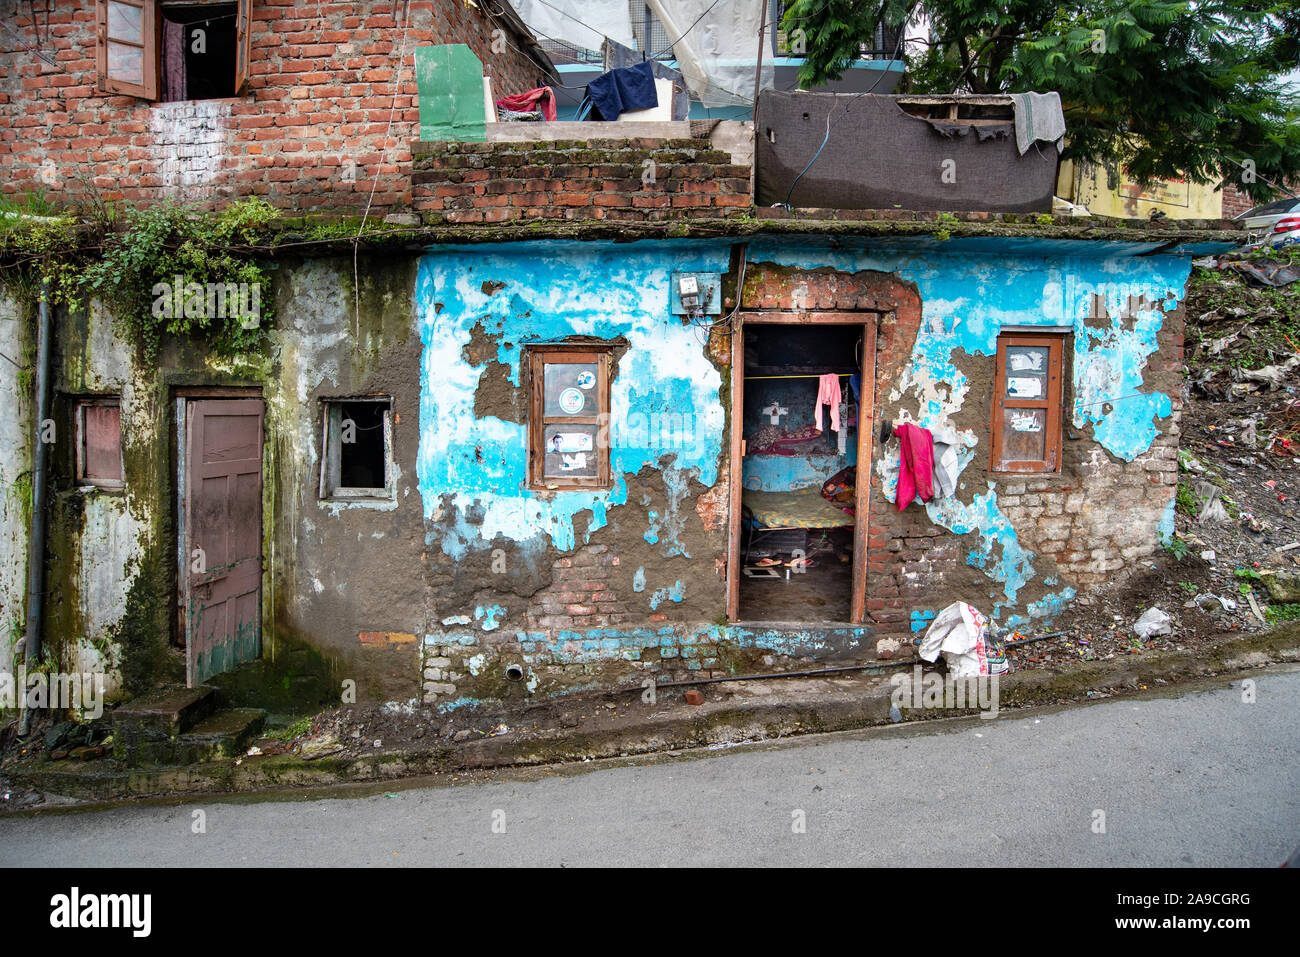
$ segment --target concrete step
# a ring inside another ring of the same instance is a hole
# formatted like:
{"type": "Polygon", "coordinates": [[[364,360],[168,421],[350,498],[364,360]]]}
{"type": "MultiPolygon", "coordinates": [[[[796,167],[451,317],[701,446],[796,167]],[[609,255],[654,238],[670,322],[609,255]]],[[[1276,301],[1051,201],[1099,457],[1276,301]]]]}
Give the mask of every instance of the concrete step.
{"type": "Polygon", "coordinates": [[[266,711],[246,707],[219,711],[208,717],[177,739],[171,763],[186,765],[223,758],[234,757],[244,753],[250,743],[261,733],[266,721],[266,711]]]}
{"type": "Polygon", "coordinates": [[[196,726],[216,710],[218,700],[214,689],[205,685],[192,688],[163,688],[127,702],[112,713],[113,731],[113,757],[131,767],[169,762],[174,751],[176,739],[196,726]]]}
{"type": "Polygon", "coordinates": [[[115,729],[155,731],[171,737],[184,733],[215,711],[217,706],[216,689],[203,685],[192,688],[163,688],[127,702],[113,712],[112,717],[115,729]]]}

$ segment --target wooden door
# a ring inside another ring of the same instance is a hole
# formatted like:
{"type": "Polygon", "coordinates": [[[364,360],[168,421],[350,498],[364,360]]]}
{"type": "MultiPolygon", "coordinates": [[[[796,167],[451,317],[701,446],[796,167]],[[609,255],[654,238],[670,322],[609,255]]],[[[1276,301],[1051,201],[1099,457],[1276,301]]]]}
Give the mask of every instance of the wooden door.
{"type": "Polygon", "coordinates": [[[186,640],[187,684],[192,687],[247,660],[261,656],[261,587],[263,402],[256,399],[203,399],[187,401],[184,473],[184,564],[181,578],[186,640]]]}
{"type": "Polygon", "coordinates": [[[752,312],[740,314],[733,326],[731,348],[731,448],[729,478],[730,519],[727,570],[727,618],[736,622],[740,616],[740,579],[743,572],[741,554],[742,471],[743,467],[744,361],[744,324],[817,325],[860,325],[862,329],[861,396],[858,406],[857,476],[852,590],[849,619],[853,623],[865,623],[867,551],[872,463],[874,453],[876,354],[878,319],[877,313],[830,312],[752,312]]]}

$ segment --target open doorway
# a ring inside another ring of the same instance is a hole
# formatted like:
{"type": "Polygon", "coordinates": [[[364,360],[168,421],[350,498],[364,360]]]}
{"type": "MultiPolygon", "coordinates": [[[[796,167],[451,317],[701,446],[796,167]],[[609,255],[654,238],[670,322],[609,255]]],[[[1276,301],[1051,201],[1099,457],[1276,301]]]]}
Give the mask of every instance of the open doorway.
{"type": "Polygon", "coordinates": [[[861,620],[862,561],[858,526],[859,500],[856,466],[870,438],[861,434],[861,420],[870,425],[870,394],[863,399],[863,354],[874,357],[875,315],[831,314],[782,323],[779,317],[748,316],[741,330],[736,367],[744,372],[734,395],[733,421],[740,432],[740,486],[735,585],[735,617],[747,621],[840,622],[861,620]]]}

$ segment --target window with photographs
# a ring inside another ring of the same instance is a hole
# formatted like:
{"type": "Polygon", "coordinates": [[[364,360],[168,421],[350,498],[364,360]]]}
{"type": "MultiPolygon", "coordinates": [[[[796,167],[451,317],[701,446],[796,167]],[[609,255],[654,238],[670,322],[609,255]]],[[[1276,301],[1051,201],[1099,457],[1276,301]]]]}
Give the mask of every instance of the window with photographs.
{"type": "Polygon", "coordinates": [[[529,487],[537,489],[610,488],[610,465],[608,440],[610,347],[605,345],[565,345],[561,347],[535,346],[529,350],[530,390],[529,447],[529,487]]]}
{"type": "Polygon", "coordinates": [[[1065,334],[1009,333],[999,336],[992,414],[992,471],[1022,473],[1060,472],[1065,334]]]}

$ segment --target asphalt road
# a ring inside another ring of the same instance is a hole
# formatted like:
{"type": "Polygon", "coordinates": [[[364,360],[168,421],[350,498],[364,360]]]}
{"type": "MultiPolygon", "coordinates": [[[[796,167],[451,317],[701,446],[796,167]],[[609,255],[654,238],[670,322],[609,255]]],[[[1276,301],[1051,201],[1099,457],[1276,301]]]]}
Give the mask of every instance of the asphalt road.
{"type": "Polygon", "coordinates": [[[437,865],[881,865],[1278,866],[1300,843],[1300,670],[1257,677],[1257,701],[1245,704],[1239,682],[1166,697],[1118,699],[1021,717],[848,734],[734,748],[702,758],[684,756],[422,784],[364,795],[212,800],[0,819],[0,865],[437,865]]]}

